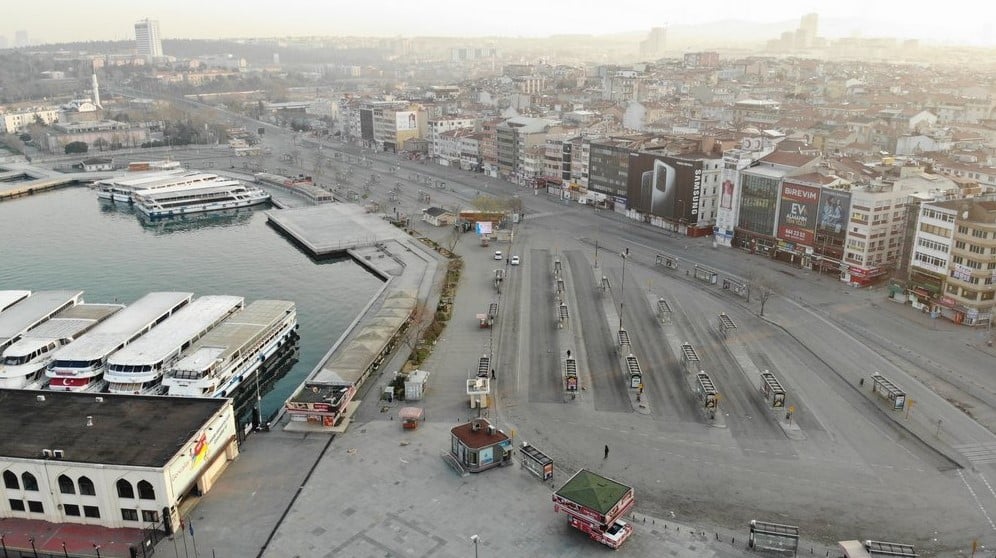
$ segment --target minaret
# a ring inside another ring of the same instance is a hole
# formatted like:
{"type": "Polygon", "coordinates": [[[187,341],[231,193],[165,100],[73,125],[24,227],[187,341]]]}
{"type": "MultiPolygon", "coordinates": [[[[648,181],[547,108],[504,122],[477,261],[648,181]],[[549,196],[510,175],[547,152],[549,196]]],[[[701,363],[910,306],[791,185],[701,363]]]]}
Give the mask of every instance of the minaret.
{"type": "Polygon", "coordinates": [[[94,103],[98,109],[103,109],[100,98],[99,87],[97,77],[95,71],[94,71],[92,75],[92,95],[94,103]]]}

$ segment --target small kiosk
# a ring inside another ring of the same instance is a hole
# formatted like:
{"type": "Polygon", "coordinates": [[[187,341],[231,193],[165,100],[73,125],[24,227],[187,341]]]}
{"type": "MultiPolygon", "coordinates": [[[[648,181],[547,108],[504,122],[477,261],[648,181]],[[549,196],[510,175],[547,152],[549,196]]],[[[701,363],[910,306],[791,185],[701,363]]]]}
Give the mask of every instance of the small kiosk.
{"type": "Polygon", "coordinates": [[[587,534],[593,539],[614,549],[618,549],[633,532],[633,526],[622,519],[635,505],[633,488],[584,469],[581,469],[552,496],[555,511],[567,513],[569,525],[587,534]]]}
{"type": "Polygon", "coordinates": [[[511,464],[512,446],[511,438],[496,428],[485,418],[476,418],[470,422],[451,428],[451,455],[465,471],[473,473],[481,472],[496,467],[511,464]]]}

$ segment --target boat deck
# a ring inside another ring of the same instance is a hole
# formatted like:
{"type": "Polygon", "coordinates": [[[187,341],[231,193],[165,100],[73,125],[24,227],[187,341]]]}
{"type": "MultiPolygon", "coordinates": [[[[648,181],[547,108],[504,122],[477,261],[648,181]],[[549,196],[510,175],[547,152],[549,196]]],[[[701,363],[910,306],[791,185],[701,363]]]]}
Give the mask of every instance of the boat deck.
{"type": "Polygon", "coordinates": [[[74,342],[58,351],[54,356],[54,361],[77,361],[88,362],[106,357],[110,353],[128,342],[162,318],[190,301],[194,293],[174,292],[154,292],[146,295],[114,315],[74,342]]]}
{"type": "Polygon", "coordinates": [[[244,298],[236,296],[217,295],[200,297],[179,310],[171,317],[126,347],[118,351],[108,359],[108,367],[131,365],[152,365],[162,361],[173,353],[179,353],[183,346],[199,338],[225,318],[244,305],[244,298]]]}
{"type": "Polygon", "coordinates": [[[294,310],[295,304],[289,301],[275,300],[259,300],[250,304],[217,326],[196,342],[172,368],[176,370],[201,370],[215,360],[226,360],[234,354],[251,345],[271,328],[278,324],[285,315],[294,310]]]}
{"type": "Polygon", "coordinates": [[[125,305],[109,304],[78,304],[61,312],[49,320],[26,332],[21,336],[21,340],[35,340],[42,339],[55,340],[70,339],[122,309],[125,305]]]}
{"type": "Polygon", "coordinates": [[[27,297],[31,294],[31,291],[23,290],[4,290],[0,292],[0,312],[1,312],[27,297]]]}
{"type": "Polygon", "coordinates": [[[32,328],[47,320],[59,311],[76,304],[82,297],[84,291],[40,291],[20,301],[0,314],[0,350],[16,341],[19,337],[32,328]]]}

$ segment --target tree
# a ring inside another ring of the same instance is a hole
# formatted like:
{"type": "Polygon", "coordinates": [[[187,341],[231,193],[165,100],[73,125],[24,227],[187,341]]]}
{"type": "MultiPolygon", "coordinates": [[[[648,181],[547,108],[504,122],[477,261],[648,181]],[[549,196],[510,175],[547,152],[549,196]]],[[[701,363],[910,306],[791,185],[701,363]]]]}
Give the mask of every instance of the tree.
{"type": "Polygon", "coordinates": [[[94,140],[93,145],[98,148],[98,150],[102,152],[104,148],[108,146],[108,141],[103,138],[98,138],[94,140]]]}
{"type": "Polygon", "coordinates": [[[88,153],[88,144],[85,142],[79,141],[71,142],[65,146],[65,154],[84,153],[88,153]]]}
{"type": "Polygon", "coordinates": [[[764,316],[765,305],[775,292],[774,281],[767,275],[752,271],[747,277],[748,283],[747,303],[749,303],[752,296],[760,303],[760,310],[759,315],[764,316]]]}

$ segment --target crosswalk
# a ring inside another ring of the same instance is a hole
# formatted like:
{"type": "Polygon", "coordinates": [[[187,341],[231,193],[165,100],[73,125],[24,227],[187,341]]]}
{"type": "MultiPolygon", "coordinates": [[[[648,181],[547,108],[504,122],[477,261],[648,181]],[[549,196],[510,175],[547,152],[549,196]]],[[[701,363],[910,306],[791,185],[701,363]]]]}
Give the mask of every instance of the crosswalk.
{"type": "Polygon", "coordinates": [[[964,456],[973,464],[977,464],[996,463],[996,442],[988,442],[986,443],[975,443],[954,445],[953,448],[964,456]]]}

